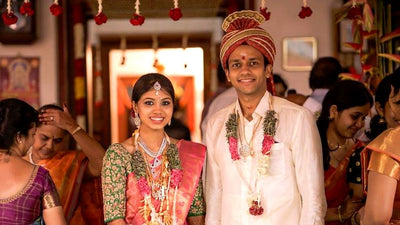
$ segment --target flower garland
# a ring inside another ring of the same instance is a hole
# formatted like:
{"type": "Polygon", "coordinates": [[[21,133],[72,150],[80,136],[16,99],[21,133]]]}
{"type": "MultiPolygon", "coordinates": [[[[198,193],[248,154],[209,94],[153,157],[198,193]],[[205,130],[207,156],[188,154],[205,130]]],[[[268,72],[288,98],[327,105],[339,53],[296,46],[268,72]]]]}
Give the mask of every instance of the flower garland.
{"type": "Polygon", "coordinates": [[[58,0],[54,0],[53,4],[51,5],[49,9],[51,10],[49,11],[53,14],[51,15],[58,16],[62,13],[63,9],[62,8],[59,4],[58,0]]]}
{"type": "MultiPolygon", "coordinates": [[[[278,120],[276,117],[276,112],[273,110],[267,110],[263,122],[263,137],[261,153],[263,154],[257,156],[257,172],[258,176],[264,175],[268,175],[269,162],[271,151],[271,147],[275,142],[274,137],[276,133],[276,125],[278,120]]],[[[230,113],[228,120],[225,124],[226,128],[226,135],[228,142],[232,160],[235,161],[240,160],[240,156],[238,150],[238,117],[237,113],[230,113]]],[[[249,211],[250,214],[255,216],[263,214],[264,210],[261,204],[261,197],[258,191],[254,196],[251,196],[249,211]]]]}
{"type": "MultiPolygon", "coordinates": [[[[173,214],[171,219],[167,212],[157,213],[152,203],[151,196],[151,188],[148,182],[149,178],[146,170],[147,164],[143,155],[142,152],[137,149],[133,154],[133,171],[137,180],[137,185],[141,194],[144,198],[144,205],[142,210],[144,218],[148,218],[151,217],[151,221],[156,221],[161,220],[159,214],[163,215],[165,221],[175,221],[176,215],[175,216],[176,193],[183,176],[183,174],[177,146],[173,143],[170,142],[169,146],[166,151],[166,153],[168,164],[168,168],[170,172],[169,181],[169,185],[175,190],[173,202],[173,214]]],[[[137,141],[138,132],[135,132],[135,138],[137,141]]],[[[163,211],[162,202],[161,203],[160,211],[163,211]]],[[[168,204],[166,211],[170,210],[169,209],[168,204]]],[[[168,203],[168,193],[167,195],[167,205],[168,203]]]]}
{"type": "Polygon", "coordinates": [[[95,21],[97,25],[100,25],[107,22],[108,18],[103,12],[102,0],[98,0],[98,11],[97,15],[94,18],[95,21]]]}
{"type": "MultiPolygon", "coordinates": [[[[264,118],[263,125],[263,130],[264,136],[262,144],[262,154],[266,156],[270,156],[270,150],[273,144],[275,143],[274,138],[276,131],[276,122],[277,124],[276,112],[273,110],[268,110],[264,118]]],[[[237,113],[230,113],[228,120],[225,124],[226,128],[226,134],[227,140],[229,144],[229,150],[231,154],[231,158],[235,161],[241,159],[238,150],[238,134],[237,130],[238,124],[238,117],[237,113]]]]}
{"type": "Polygon", "coordinates": [[[141,15],[139,10],[140,2],[139,0],[136,0],[135,5],[135,12],[132,16],[130,20],[130,23],[135,26],[139,26],[140,24],[140,26],[144,23],[145,19],[145,17],[141,15]]]}
{"type": "Polygon", "coordinates": [[[269,10],[267,13],[268,8],[266,6],[266,0],[261,0],[260,7],[260,12],[264,17],[266,22],[267,21],[270,19],[271,13],[269,10]]]}
{"type": "Polygon", "coordinates": [[[21,6],[20,8],[20,12],[22,15],[31,16],[34,14],[33,6],[31,2],[28,0],[24,0],[24,2],[21,6]]]}
{"type": "Polygon", "coordinates": [[[169,12],[169,15],[172,20],[176,21],[180,19],[183,15],[178,5],[178,0],[174,0],[174,8],[171,8],[169,12]]]}
{"type": "Polygon", "coordinates": [[[11,0],[7,0],[7,9],[2,15],[2,17],[4,24],[8,26],[13,24],[17,23],[18,19],[17,17],[11,9],[11,0]]]}
{"type": "Polygon", "coordinates": [[[310,17],[312,13],[312,12],[311,8],[307,6],[307,0],[303,0],[303,7],[302,5],[301,10],[298,15],[301,19],[305,19],[306,17],[310,17]]]}

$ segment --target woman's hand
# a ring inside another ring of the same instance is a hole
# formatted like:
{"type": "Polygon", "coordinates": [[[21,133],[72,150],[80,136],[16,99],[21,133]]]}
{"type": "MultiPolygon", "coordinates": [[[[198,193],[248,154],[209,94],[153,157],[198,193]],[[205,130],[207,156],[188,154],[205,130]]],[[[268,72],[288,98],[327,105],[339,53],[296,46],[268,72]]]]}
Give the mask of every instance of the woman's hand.
{"type": "Polygon", "coordinates": [[[342,205],[341,210],[341,214],[342,220],[346,220],[351,218],[352,215],[356,212],[364,205],[361,200],[362,199],[349,198],[348,197],[342,205]]]}

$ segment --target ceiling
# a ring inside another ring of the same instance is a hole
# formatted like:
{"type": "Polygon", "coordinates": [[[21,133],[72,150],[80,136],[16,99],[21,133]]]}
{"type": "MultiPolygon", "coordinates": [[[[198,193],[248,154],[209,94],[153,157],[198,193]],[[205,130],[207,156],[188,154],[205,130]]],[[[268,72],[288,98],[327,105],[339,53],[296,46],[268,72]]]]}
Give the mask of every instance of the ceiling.
{"type": "MultiPolygon", "coordinates": [[[[225,13],[224,12],[228,1],[229,4],[239,1],[225,0],[179,0],[179,7],[184,17],[214,17],[225,13]]],[[[107,16],[109,18],[115,19],[130,18],[135,11],[135,4],[136,0],[115,0],[111,1],[103,1],[103,11],[107,16]]],[[[140,0],[140,13],[146,18],[156,18],[169,17],[169,11],[174,5],[174,0],[140,0]]],[[[91,15],[97,15],[98,5],[97,0],[85,0],[90,7],[91,15]]]]}

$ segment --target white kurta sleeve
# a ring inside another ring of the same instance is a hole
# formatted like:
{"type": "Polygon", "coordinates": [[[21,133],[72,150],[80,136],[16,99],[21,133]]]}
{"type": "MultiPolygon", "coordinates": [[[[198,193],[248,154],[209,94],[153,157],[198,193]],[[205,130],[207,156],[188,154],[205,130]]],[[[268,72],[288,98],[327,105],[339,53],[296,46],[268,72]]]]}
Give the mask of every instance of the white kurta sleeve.
{"type": "Polygon", "coordinates": [[[298,224],[307,225],[317,224],[323,225],[327,206],[324,189],[324,182],[322,156],[321,144],[319,135],[315,120],[309,111],[303,110],[298,116],[295,124],[292,143],[291,146],[295,168],[297,183],[302,200],[302,207],[300,223],[298,224]]]}
{"type": "Polygon", "coordinates": [[[221,218],[222,192],[220,172],[218,161],[216,157],[217,145],[217,140],[219,135],[214,132],[212,124],[208,123],[207,125],[205,142],[208,148],[206,162],[205,189],[206,211],[207,209],[206,218],[206,225],[217,225],[221,224],[221,218]]]}

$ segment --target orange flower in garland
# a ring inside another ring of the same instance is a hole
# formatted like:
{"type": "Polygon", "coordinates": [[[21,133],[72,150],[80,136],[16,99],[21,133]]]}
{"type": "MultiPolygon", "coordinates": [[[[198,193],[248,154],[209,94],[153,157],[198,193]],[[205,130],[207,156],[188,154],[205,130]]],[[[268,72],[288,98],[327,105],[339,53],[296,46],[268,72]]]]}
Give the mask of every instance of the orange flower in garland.
{"type": "Polygon", "coordinates": [[[13,12],[12,10],[11,12],[11,0],[7,0],[7,9],[2,15],[2,17],[4,24],[8,26],[14,24],[18,21],[18,19],[13,12]]]}
{"type": "Polygon", "coordinates": [[[21,5],[20,9],[20,13],[23,15],[32,16],[34,13],[33,7],[31,2],[27,1],[26,1],[21,5]]]}
{"type": "Polygon", "coordinates": [[[170,9],[169,14],[170,18],[175,21],[179,20],[183,15],[179,7],[178,6],[178,0],[174,0],[174,8],[170,9]]]}

